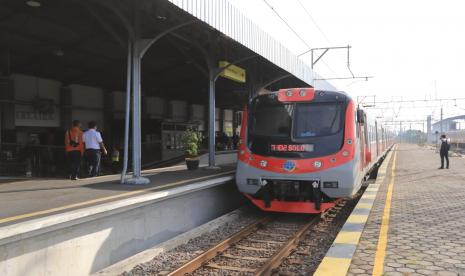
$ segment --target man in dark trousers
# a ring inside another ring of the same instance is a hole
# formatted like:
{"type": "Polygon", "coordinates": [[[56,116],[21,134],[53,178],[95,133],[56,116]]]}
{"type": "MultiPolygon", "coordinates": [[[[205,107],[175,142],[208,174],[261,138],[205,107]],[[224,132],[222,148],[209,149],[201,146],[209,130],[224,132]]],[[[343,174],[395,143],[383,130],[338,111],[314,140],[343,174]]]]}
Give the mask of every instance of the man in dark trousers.
{"type": "Polygon", "coordinates": [[[440,149],[441,167],[438,169],[444,169],[444,158],[446,161],[446,168],[449,169],[449,163],[448,152],[450,148],[450,146],[448,138],[443,133],[440,138],[441,144],[440,149]]]}
{"type": "Polygon", "coordinates": [[[73,123],[72,128],[65,132],[65,152],[66,150],[69,165],[70,179],[73,180],[78,180],[81,163],[81,158],[83,154],[84,149],[83,140],[83,133],[81,130],[81,124],[79,120],[74,120],[73,123]]]}
{"type": "Polygon", "coordinates": [[[85,145],[85,152],[88,163],[88,172],[90,177],[94,177],[98,175],[100,167],[101,156],[102,152],[105,156],[107,154],[107,150],[103,142],[100,132],[97,131],[97,124],[92,121],[88,123],[89,129],[85,132],[83,138],[85,145]]]}

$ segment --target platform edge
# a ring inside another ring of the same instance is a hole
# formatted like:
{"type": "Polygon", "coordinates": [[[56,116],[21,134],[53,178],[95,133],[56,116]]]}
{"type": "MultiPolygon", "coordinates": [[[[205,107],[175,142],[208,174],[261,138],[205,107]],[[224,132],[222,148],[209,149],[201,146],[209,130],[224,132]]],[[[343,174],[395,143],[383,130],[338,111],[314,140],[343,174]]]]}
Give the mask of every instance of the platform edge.
{"type": "Polygon", "coordinates": [[[79,209],[35,219],[1,227],[0,228],[0,246],[23,239],[32,237],[78,224],[94,220],[123,212],[157,202],[184,195],[184,194],[198,191],[227,183],[233,180],[234,176],[232,171],[231,175],[219,177],[185,185],[138,196],[119,200],[79,209]]]}
{"type": "Polygon", "coordinates": [[[377,178],[375,183],[369,185],[366,191],[362,196],[333,242],[330,248],[321,262],[313,275],[316,276],[342,276],[347,275],[353,257],[363,231],[372,208],[374,199],[378,192],[380,186],[384,181],[387,173],[387,169],[393,154],[394,146],[386,153],[386,157],[379,169],[377,178]]]}

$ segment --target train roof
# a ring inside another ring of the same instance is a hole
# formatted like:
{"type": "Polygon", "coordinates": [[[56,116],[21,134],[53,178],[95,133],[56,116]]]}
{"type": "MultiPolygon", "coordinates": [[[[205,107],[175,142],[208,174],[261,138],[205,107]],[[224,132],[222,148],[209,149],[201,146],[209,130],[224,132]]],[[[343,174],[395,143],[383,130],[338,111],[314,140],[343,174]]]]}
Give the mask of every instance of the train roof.
{"type": "Polygon", "coordinates": [[[253,97],[252,99],[265,95],[273,94],[277,94],[281,91],[290,91],[309,90],[313,90],[315,94],[316,93],[322,93],[320,92],[335,94],[339,94],[345,96],[348,101],[352,100],[352,98],[349,94],[344,91],[329,90],[315,89],[311,87],[300,87],[296,88],[284,88],[274,91],[266,92],[268,93],[259,94],[253,97]]]}

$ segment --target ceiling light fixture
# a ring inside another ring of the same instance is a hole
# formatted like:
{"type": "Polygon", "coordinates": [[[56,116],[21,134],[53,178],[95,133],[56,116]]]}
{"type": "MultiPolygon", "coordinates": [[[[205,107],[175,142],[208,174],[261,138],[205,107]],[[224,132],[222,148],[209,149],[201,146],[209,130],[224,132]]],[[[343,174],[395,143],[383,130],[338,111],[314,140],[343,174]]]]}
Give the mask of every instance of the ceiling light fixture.
{"type": "Polygon", "coordinates": [[[41,7],[41,2],[37,0],[30,0],[26,1],[26,3],[28,6],[36,8],[41,7]]]}
{"type": "Polygon", "coordinates": [[[63,51],[61,48],[59,48],[55,50],[54,53],[56,56],[60,57],[64,56],[64,52],[63,51]]]}

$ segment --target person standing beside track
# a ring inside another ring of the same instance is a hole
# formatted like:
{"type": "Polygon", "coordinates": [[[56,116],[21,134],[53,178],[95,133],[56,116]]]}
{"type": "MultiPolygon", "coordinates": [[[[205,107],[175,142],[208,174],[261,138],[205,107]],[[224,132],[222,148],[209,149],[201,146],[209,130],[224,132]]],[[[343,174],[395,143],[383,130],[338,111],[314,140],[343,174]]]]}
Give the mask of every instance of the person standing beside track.
{"type": "Polygon", "coordinates": [[[72,124],[72,128],[65,132],[65,150],[67,154],[67,157],[69,165],[70,180],[78,180],[81,163],[81,159],[84,151],[83,137],[83,133],[81,129],[81,124],[79,120],[74,120],[72,124]]]}
{"type": "Polygon", "coordinates": [[[449,169],[449,161],[448,152],[450,148],[450,146],[449,139],[443,134],[440,139],[441,143],[440,149],[441,167],[438,169],[444,169],[444,158],[446,161],[446,168],[449,169]]]}
{"type": "Polygon", "coordinates": [[[96,122],[92,121],[88,123],[88,130],[84,134],[85,152],[88,164],[88,172],[90,177],[94,177],[98,175],[100,167],[101,153],[105,155],[107,154],[107,150],[103,142],[100,132],[97,131],[97,126],[96,122]]]}

